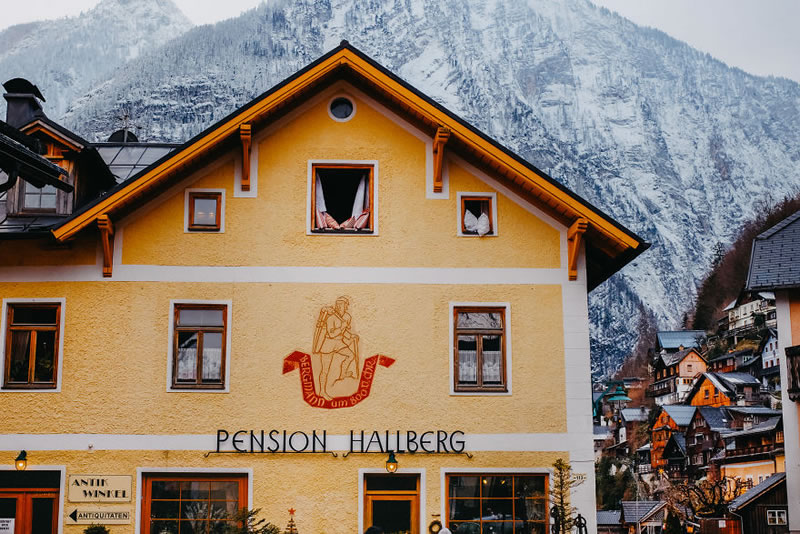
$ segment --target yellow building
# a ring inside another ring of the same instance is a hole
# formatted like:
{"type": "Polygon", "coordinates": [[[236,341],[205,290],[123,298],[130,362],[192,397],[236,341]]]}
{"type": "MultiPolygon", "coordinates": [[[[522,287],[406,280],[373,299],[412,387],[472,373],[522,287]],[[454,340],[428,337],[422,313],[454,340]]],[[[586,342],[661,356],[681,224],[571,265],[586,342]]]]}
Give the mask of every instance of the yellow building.
{"type": "Polygon", "coordinates": [[[595,517],[587,292],[647,248],[642,239],[345,43],[102,196],[53,224],[48,235],[0,241],[0,292],[3,324],[2,448],[6,453],[0,504],[16,507],[14,534],[27,534],[36,518],[52,517],[52,531],[76,534],[89,522],[111,524],[113,533],[213,532],[224,514],[240,507],[262,508],[262,516],[283,527],[291,507],[301,534],[362,532],[374,522],[393,532],[434,532],[440,522],[455,532],[547,532],[549,479],[554,460],[565,457],[585,482],[571,497],[594,533],[595,517]],[[25,449],[28,469],[15,472],[12,460],[25,449]]]}

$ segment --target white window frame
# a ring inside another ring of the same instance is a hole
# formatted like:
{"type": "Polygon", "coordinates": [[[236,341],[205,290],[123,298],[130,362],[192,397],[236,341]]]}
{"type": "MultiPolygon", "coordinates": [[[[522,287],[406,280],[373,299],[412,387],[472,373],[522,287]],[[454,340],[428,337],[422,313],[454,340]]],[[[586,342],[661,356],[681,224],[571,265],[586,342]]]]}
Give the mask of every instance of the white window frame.
{"type": "Polygon", "coordinates": [[[184,195],[184,233],[191,234],[220,234],[225,233],[225,204],[226,190],[223,188],[186,188],[184,195]],[[189,204],[190,200],[190,193],[221,193],[220,208],[220,230],[189,230],[190,221],[189,220],[190,208],[189,204]]]}
{"type": "Polygon", "coordinates": [[[497,207],[497,193],[493,192],[465,192],[459,191],[457,194],[457,202],[456,206],[457,212],[457,235],[460,237],[496,237],[499,235],[497,217],[498,208],[497,207]],[[461,209],[462,203],[462,197],[487,197],[491,198],[491,210],[492,232],[482,236],[475,234],[466,234],[462,232],[463,220],[463,214],[461,209]]]}
{"type": "Polygon", "coordinates": [[[232,300],[205,300],[183,299],[170,299],[168,337],[166,387],[167,392],[182,393],[229,393],[230,389],[230,378],[231,346],[232,300]],[[225,374],[224,387],[220,389],[196,388],[172,388],[172,381],[173,364],[174,356],[175,311],[175,305],[226,305],[225,352],[225,374]]]}
{"type": "Polygon", "coordinates": [[[338,160],[315,159],[307,161],[307,188],[306,211],[306,235],[336,237],[340,237],[344,236],[348,237],[355,236],[366,237],[379,235],[379,167],[378,160],[338,160]],[[372,199],[374,205],[370,206],[372,213],[373,228],[371,232],[354,232],[351,234],[316,232],[312,231],[313,223],[311,215],[312,211],[311,201],[312,197],[312,189],[315,185],[313,173],[313,167],[316,165],[370,165],[373,169],[372,181],[373,195],[372,199]]]}
{"type": "MultiPolygon", "coordinates": [[[[420,479],[419,492],[419,532],[427,532],[426,522],[427,518],[426,507],[426,498],[427,494],[426,485],[426,468],[405,468],[399,467],[396,472],[398,474],[418,474],[420,479]]],[[[365,474],[388,474],[385,468],[360,468],[358,471],[358,532],[363,532],[367,528],[364,524],[365,482],[365,474]]]]}
{"type": "Polygon", "coordinates": [[[511,306],[509,302],[460,302],[450,301],[449,306],[449,312],[448,316],[449,328],[449,396],[512,396],[512,361],[511,338],[511,306]],[[455,383],[454,365],[455,357],[455,331],[454,310],[458,307],[483,307],[504,308],[504,326],[505,348],[506,391],[455,391],[455,383]]]}
{"type": "Polygon", "coordinates": [[[357,111],[357,105],[354,97],[348,93],[340,92],[332,96],[327,102],[326,109],[328,114],[331,119],[337,122],[342,123],[350,121],[356,115],[357,111]],[[353,109],[352,113],[348,117],[344,118],[338,118],[333,115],[331,111],[331,105],[337,98],[342,98],[346,99],[352,103],[353,109]]]}
{"type": "Polygon", "coordinates": [[[767,525],[773,526],[779,526],[788,525],[788,515],[787,510],[773,509],[767,509],[767,525]],[[770,520],[770,514],[774,514],[774,520],[770,520]]]}
{"type": "Polygon", "coordinates": [[[138,534],[141,530],[141,522],[143,503],[142,489],[143,475],[148,474],[156,474],[193,475],[216,474],[226,475],[243,474],[247,474],[248,501],[247,506],[248,510],[253,508],[253,468],[201,468],[179,467],[136,467],[136,507],[134,533],[138,534]]]}
{"type": "MultiPolygon", "coordinates": [[[[22,388],[9,388],[1,387],[0,392],[31,393],[57,393],[61,391],[63,364],[63,352],[64,340],[65,320],[66,298],[62,297],[56,298],[11,298],[3,299],[2,304],[2,316],[0,319],[0,329],[2,329],[2,334],[0,334],[0,368],[5,374],[5,350],[7,343],[7,328],[8,304],[60,304],[59,327],[59,339],[57,351],[58,366],[57,371],[56,384],[56,388],[42,388],[38,389],[22,388]]],[[[2,383],[4,387],[5,376],[2,383]]]]}

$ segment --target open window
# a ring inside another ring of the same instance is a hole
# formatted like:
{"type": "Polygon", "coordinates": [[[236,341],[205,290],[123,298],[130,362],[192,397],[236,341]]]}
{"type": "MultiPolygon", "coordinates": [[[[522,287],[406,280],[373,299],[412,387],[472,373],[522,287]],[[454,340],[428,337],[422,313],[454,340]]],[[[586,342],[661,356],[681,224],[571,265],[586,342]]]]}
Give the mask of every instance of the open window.
{"type": "Polygon", "coordinates": [[[374,167],[370,165],[347,164],[349,165],[316,165],[312,166],[313,186],[311,192],[311,216],[313,233],[372,233],[374,229],[374,167]]]}
{"type": "Polygon", "coordinates": [[[458,193],[459,203],[459,236],[493,236],[497,235],[496,228],[497,224],[496,215],[496,195],[492,193],[458,193]]]}

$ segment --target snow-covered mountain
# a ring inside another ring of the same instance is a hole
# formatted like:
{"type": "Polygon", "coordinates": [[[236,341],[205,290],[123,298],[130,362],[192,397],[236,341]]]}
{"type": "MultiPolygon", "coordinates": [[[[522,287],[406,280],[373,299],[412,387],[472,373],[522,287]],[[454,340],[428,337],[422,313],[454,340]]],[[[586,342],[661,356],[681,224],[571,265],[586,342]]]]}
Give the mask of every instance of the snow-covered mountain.
{"type": "Polygon", "coordinates": [[[0,84],[14,77],[23,77],[31,80],[39,87],[47,100],[46,108],[50,116],[58,117],[80,96],[106,79],[122,64],[139,56],[143,51],[152,49],[185,32],[193,25],[171,0],[103,0],[95,7],[78,16],[23,24],[12,26],[0,32],[0,84]]]}
{"type": "Polygon", "coordinates": [[[76,131],[100,140],[118,127],[115,117],[126,110],[140,127],[140,139],[183,141],[347,39],[414,85],[522,155],[653,243],[651,249],[591,294],[593,372],[599,377],[615,369],[634,345],[639,316],[649,309],[664,328],[676,326],[694,296],[696,283],[708,268],[715,244],[731,242],[741,224],[755,215],[757,205],[798,191],[800,163],[800,85],[784,79],[756,77],[728,66],[658,31],[643,28],[585,0],[465,0],[451,3],[431,0],[274,0],[234,19],[195,29],[134,59],[74,104],[63,119],[76,131]]]}

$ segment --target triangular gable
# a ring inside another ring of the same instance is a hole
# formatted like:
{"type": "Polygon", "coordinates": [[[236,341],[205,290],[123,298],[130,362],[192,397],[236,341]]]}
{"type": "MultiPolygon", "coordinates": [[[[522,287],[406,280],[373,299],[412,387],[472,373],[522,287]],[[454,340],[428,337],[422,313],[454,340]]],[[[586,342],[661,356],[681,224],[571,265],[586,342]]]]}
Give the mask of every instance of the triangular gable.
{"type": "Polygon", "coordinates": [[[582,236],[586,239],[588,282],[590,290],[642,252],[650,245],[636,235],[529,163],[394,75],[344,40],[341,45],[222,120],[213,125],[149,167],[76,213],[53,231],[54,238],[64,241],[102,220],[118,220],[184,175],[220,153],[249,142],[251,131],[263,127],[333,82],[343,79],[368,93],[439,142],[443,150],[451,150],[497,177],[507,186],[569,228],[569,270],[573,271],[582,236]]]}

